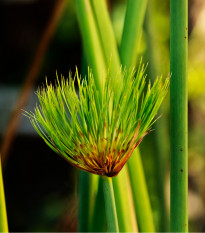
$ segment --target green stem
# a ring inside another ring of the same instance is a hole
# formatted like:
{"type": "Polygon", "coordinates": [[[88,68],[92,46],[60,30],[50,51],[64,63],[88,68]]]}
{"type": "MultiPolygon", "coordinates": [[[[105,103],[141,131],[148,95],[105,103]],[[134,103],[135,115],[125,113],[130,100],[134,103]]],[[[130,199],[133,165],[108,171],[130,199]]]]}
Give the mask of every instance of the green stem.
{"type": "MultiPolygon", "coordinates": [[[[143,166],[142,165],[140,156],[139,149],[135,149],[131,157],[128,161],[128,166],[133,194],[133,196],[139,229],[142,232],[154,232],[155,230],[154,221],[153,217],[149,198],[145,179],[144,174],[143,166]]],[[[147,5],[147,0],[143,1],[137,0],[129,0],[126,12],[125,20],[124,24],[123,33],[120,50],[120,56],[122,65],[128,67],[135,66],[137,57],[137,46],[138,46],[146,9],[147,5]]]]}
{"type": "Polygon", "coordinates": [[[99,180],[99,187],[98,189],[96,198],[95,203],[92,219],[91,223],[91,227],[90,231],[93,232],[105,232],[106,230],[106,219],[105,208],[105,204],[103,192],[102,177],[100,177],[99,180]]]}
{"type": "Polygon", "coordinates": [[[104,195],[105,201],[105,205],[107,220],[108,228],[108,232],[119,232],[119,230],[117,216],[115,201],[114,193],[112,183],[112,178],[104,177],[102,178],[103,184],[104,195]]]}
{"type": "Polygon", "coordinates": [[[133,195],[130,182],[128,170],[127,166],[124,166],[124,167],[117,176],[113,178],[113,187],[114,189],[116,206],[120,232],[138,232],[138,228],[136,220],[136,216],[134,206],[133,195]]]}
{"type": "Polygon", "coordinates": [[[6,210],[6,206],[4,192],[3,180],[1,164],[1,156],[0,158],[0,232],[8,232],[7,214],[6,210]]]}
{"type": "MultiPolygon", "coordinates": [[[[115,38],[110,19],[108,10],[107,9],[106,1],[104,0],[98,1],[100,0],[91,0],[92,6],[93,6],[93,10],[97,24],[99,33],[100,35],[101,43],[106,63],[111,75],[114,79],[117,75],[118,80],[119,79],[120,65],[121,67],[119,55],[115,38]]],[[[114,81],[115,83],[112,85],[116,85],[116,79],[114,81]]]]}
{"type": "Polygon", "coordinates": [[[147,0],[128,0],[123,31],[120,49],[120,56],[122,65],[127,67],[127,68],[131,67],[135,67],[137,58],[137,52],[140,38],[146,10],[147,4],[147,0]]]}
{"type": "Polygon", "coordinates": [[[170,211],[171,231],[174,232],[188,232],[187,200],[188,190],[188,144],[187,107],[187,58],[188,36],[188,0],[171,0],[170,3],[171,25],[170,38],[170,51],[171,55],[170,60],[170,70],[172,75],[171,79],[170,94],[171,128],[171,194],[171,207],[170,211]]]}
{"type": "Polygon", "coordinates": [[[76,5],[76,10],[79,23],[83,41],[83,46],[88,64],[92,69],[97,87],[101,94],[101,92],[104,81],[104,77],[106,69],[102,49],[100,43],[100,41],[95,22],[90,2],[89,0],[77,0],[75,1],[76,5]]]}
{"type": "Polygon", "coordinates": [[[94,206],[92,206],[93,202],[93,201],[95,198],[95,190],[93,186],[97,184],[96,178],[98,178],[98,177],[88,173],[87,172],[79,171],[79,199],[78,218],[79,222],[78,223],[78,231],[81,232],[89,232],[90,230],[91,222],[91,218],[94,206]]]}
{"type": "Polygon", "coordinates": [[[146,185],[141,159],[139,155],[139,150],[137,149],[136,148],[133,154],[129,160],[128,166],[130,175],[130,179],[132,187],[134,199],[135,210],[136,210],[139,227],[140,232],[155,232],[154,222],[153,219],[152,212],[149,200],[149,197],[146,185]]]}

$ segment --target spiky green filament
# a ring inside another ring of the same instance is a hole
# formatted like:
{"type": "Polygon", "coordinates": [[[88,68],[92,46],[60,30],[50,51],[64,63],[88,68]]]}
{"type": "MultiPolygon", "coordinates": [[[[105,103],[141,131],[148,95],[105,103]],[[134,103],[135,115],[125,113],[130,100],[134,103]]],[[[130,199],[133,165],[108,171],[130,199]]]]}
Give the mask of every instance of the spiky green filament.
{"type": "Polygon", "coordinates": [[[57,77],[57,82],[55,86],[49,85],[37,91],[40,105],[35,107],[35,113],[27,113],[34,127],[39,134],[52,149],[73,165],[85,171],[96,174],[110,176],[114,176],[118,174],[132,153],[135,148],[149,131],[152,125],[156,121],[155,116],[160,105],[167,92],[169,81],[168,79],[162,84],[162,78],[156,79],[152,87],[149,82],[146,89],[145,74],[145,69],[141,64],[137,72],[124,72],[125,77],[120,88],[113,88],[110,81],[109,74],[106,80],[101,99],[94,80],[92,73],[88,70],[88,78],[82,81],[77,72],[73,80],[70,74],[69,80],[61,79],[61,83],[57,77]],[[78,84],[78,95],[74,85],[75,79],[78,84]]]}

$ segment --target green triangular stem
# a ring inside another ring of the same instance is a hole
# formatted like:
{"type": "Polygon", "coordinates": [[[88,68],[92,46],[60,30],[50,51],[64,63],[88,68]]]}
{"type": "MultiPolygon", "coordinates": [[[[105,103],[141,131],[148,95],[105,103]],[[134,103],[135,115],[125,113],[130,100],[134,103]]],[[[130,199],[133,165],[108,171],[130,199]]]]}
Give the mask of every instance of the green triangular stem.
{"type": "Polygon", "coordinates": [[[135,67],[136,65],[138,50],[143,24],[148,0],[128,0],[127,7],[124,24],[122,37],[120,49],[120,57],[122,65],[128,68],[131,67],[135,67]]]}
{"type": "Polygon", "coordinates": [[[79,172],[79,189],[78,191],[79,195],[78,200],[79,204],[78,209],[78,232],[89,232],[91,227],[91,223],[93,212],[94,206],[94,202],[96,194],[95,190],[97,190],[97,187],[94,187],[98,185],[99,177],[86,172],[80,171],[79,172]]]}
{"type": "Polygon", "coordinates": [[[119,228],[118,223],[117,214],[115,202],[114,191],[113,192],[112,178],[107,177],[103,177],[102,179],[103,185],[104,194],[106,211],[107,219],[108,228],[108,232],[119,232],[119,228]]]}
{"type": "MultiPolygon", "coordinates": [[[[120,55],[122,66],[127,68],[132,67],[136,65],[137,55],[137,49],[138,47],[146,10],[147,4],[147,0],[143,1],[137,0],[129,0],[126,12],[122,38],[120,50],[120,55]]],[[[131,181],[132,189],[134,193],[133,197],[135,205],[135,208],[140,232],[154,232],[155,230],[154,221],[153,217],[147,188],[146,183],[144,176],[144,172],[143,167],[141,162],[140,153],[139,149],[135,150],[132,155],[132,163],[130,159],[128,161],[128,167],[130,175],[131,181]],[[142,202],[144,207],[142,209],[136,207],[142,205],[142,202]],[[139,190],[138,184],[143,184],[139,190]],[[139,195],[143,197],[143,203],[139,196],[139,195]],[[135,193],[134,190],[138,190],[139,193],[135,193]],[[141,215],[141,211],[145,212],[141,215]]]]}
{"type": "Polygon", "coordinates": [[[171,176],[170,199],[170,230],[173,232],[188,232],[187,198],[188,194],[188,109],[187,86],[187,72],[188,40],[188,0],[170,0],[170,13],[171,17],[170,32],[170,71],[172,75],[170,82],[170,108],[171,118],[170,116],[171,124],[171,176]]]}
{"type": "Polygon", "coordinates": [[[1,155],[0,157],[0,232],[8,232],[8,227],[7,216],[6,207],[4,191],[3,178],[1,164],[1,155]]]}
{"type": "Polygon", "coordinates": [[[106,218],[105,207],[105,203],[103,191],[102,177],[99,177],[99,186],[97,192],[96,200],[95,200],[93,213],[92,218],[90,231],[93,232],[105,232],[106,230],[106,218]]]}
{"type": "Polygon", "coordinates": [[[134,203],[137,216],[137,218],[140,228],[140,232],[155,232],[155,228],[153,219],[152,212],[149,200],[149,195],[147,190],[145,176],[144,177],[143,167],[138,148],[137,150],[136,148],[134,153],[131,157],[128,164],[129,171],[130,175],[130,179],[132,187],[134,199],[134,203]]]}

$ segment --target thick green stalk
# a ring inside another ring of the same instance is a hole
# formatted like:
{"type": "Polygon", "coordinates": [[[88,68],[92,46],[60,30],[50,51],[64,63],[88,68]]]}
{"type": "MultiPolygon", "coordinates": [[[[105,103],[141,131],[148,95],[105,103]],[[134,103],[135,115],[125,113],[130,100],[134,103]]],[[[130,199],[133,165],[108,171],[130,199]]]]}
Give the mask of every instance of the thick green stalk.
{"type": "Polygon", "coordinates": [[[8,232],[8,228],[7,217],[6,208],[4,192],[3,180],[1,164],[1,156],[0,158],[0,232],[8,232]]]}
{"type": "Polygon", "coordinates": [[[141,160],[138,149],[136,149],[134,154],[133,154],[129,160],[128,166],[130,174],[130,178],[133,192],[135,209],[136,210],[139,227],[140,232],[154,232],[155,230],[154,224],[151,207],[150,205],[148,192],[147,190],[146,183],[144,175],[143,168],[141,160]]]}
{"type": "MultiPolygon", "coordinates": [[[[147,188],[140,156],[139,149],[135,149],[131,157],[128,161],[128,168],[129,170],[132,189],[134,193],[133,196],[139,229],[142,232],[154,232],[155,230],[154,221],[153,217],[147,188]],[[141,200],[139,196],[143,198],[141,200]],[[139,189],[139,184],[141,184],[139,189]],[[140,212],[143,211],[143,214],[140,212]]],[[[147,4],[147,0],[143,1],[137,0],[129,0],[128,3],[124,25],[122,38],[120,50],[120,55],[122,66],[129,68],[130,67],[135,66],[137,57],[137,47],[139,43],[140,36],[145,15],[145,12],[147,4]]]]}
{"type": "Polygon", "coordinates": [[[136,216],[134,206],[133,195],[130,182],[128,170],[127,166],[124,166],[124,167],[117,176],[113,178],[113,185],[115,196],[116,206],[120,232],[138,232],[138,229],[136,220],[136,216]]]}
{"type": "Polygon", "coordinates": [[[116,42],[112,26],[107,8],[106,1],[104,0],[98,1],[100,0],[91,0],[92,6],[93,6],[93,10],[97,24],[98,30],[100,35],[101,43],[103,50],[104,55],[107,66],[109,69],[110,73],[113,78],[116,86],[116,82],[119,80],[120,68],[121,65],[116,42]],[[118,76],[118,80],[114,77],[118,76]]]}
{"type": "Polygon", "coordinates": [[[102,178],[103,184],[104,196],[105,200],[105,204],[107,220],[108,228],[108,232],[119,232],[119,230],[117,216],[115,201],[114,193],[112,183],[112,178],[104,177],[102,178]]]}
{"type": "MultiPolygon", "coordinates": [[[[116,87],[117,83],[120,84],[122,80],[120,74],[120,63],[119,54],[117,50],[116,40],[115,40],[113,31],[111,23],[107,9],[105,0],[97,1],[99,0],[91,0],[95,17],[97,23],[100,36],[101,40],[101,43],[105,57],[106,63],[110,70],[110,74],[113,80],[113,86],[116,87]]],[[[119,228],[121,232],[137,232],[137,227],[135,211],[133,207],[133,200],[130,182],[129,179],[129,175],[126,168],[124,168],[117,177],[113,178],[113,185],[114,189],[117,212],[119,224],[119,228]]]]}
{"type": "Polygon", "coordinates": [[[92,69],[96,83],[97,86],[99,91],[103,89],[102,88],[104,81],[104,77],[106,70],[106,68],[102,50],[99,37],[92,10],[91,5],[89,0],[77,0],[75,1],[76,5],[76,10],[82,36],[83,42],[83,46],[88,64],[92,69]]]}
{"type": "Polygon", "coordinates": [[[170,212],[171,222],[171,232],[188,232],[187,200],[188,190],[188,149],[187,142],[188,144],[187,107],[187,58],[188,36],[188,0],[171,0],[170,3],[171,24],[170,39],[170,47],[171,59],[170,70],[172,75],[171,80],[170,92],[171,132],[171,194],[170,192],[171,200],[171,208],[170,212]]]}
{"type": "Polygon", "coordinates": [[[106,230],[106,219],[105,208],[105,204],[103,192],[102,177],[99,177],[99,185],[95,202],[95,204],[92,219],[91,223],[91,227],[90,232],[105,232],[106,230]]]}
{"type": "Polygon", "coordinates": [[[147,0],[128,0],[123,31],[120,49],[120,56],[122,65],[127,67],[127,68],[131,67],[135,67],[137,58],[137,52],[141,34],[143,24],[147,5],[147,0]]]}
{"type": "Polygon", "coordinates": [[[78,218],[78,231],[81,232],[89,232],[90,230],[91,219],[93,207],[92,205],[93,201],[93,196],[94,198],[93,192],[94,188],[93,186],[95,182],[94,181],[94,175],[81,171],[79,171],[79,199],[78,218]]]}

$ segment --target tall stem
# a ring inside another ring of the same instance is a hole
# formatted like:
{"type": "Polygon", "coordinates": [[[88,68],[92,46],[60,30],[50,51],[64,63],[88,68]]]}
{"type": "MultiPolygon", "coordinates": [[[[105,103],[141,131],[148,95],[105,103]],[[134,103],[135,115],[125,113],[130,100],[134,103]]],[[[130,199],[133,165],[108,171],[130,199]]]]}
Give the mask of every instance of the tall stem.
{"type": "Polygon", "coordinates": [[[95,198],[95,190],[93,186],[97,184],[98,180],[98,177],[88,173],[81,171],[79,173],[79,199],[78,218],[78,231],[81,232],[88,232],[90,231],[91,223],[91,218],[94,207],[93,205],[93,201],[95,198]]]}
{"type": "Polygon", "coordinates": [[[187,107],[187,66],[188,28],[188,0],[170,0],[171,27],[170,42],[171,61],[170,68],[172,73],[170,90],[171,126],[171,201],[171,232],[187,232],[188,230],[187,203],[188,187],[188,157],[187,153],[188,149],[187,142],[188,144],[187,107]]]}
{"type": "Polygon", "coordinates": [[[77,0],[76,3],[76,10],[80,27],[81,33],[82,33],[83,45],[87,62],[88,62],[88,64],[92,69],[97,87],[101,94],[102,86],[103,88],[104,79],[103,75],[105,75],[106,68],[102,50],[100,43],[100,39],[97,30],[92,10],[91,5],[89,0],[77,0]]]}
{"type": "Polygon", "coordinates": [[[99,184],[97,192],[97,194],[94,206],[94,210],[93,210],[91,226],[90,231],[93,232],[105,232],[106,230],[106,219],[105,208],[105,204],[103,190],[102,177],[99,177],[99,184]]]}
{"type": "Polygon", "coordinates": [[[115,83],[112,85],[116,85],[116,81],[122,81],[119,76],[120,72],[120,67],[121,65],[119,55],[115,38],[110,19],[108,10],[107,9],[106,1],[104,0],[98,1],[100,0],[91,0],[92,6],[93,6],[93,10],[97,24],[97,26],[100,36],[101,43],[105,59],[106,64],[108,68],[113,79],[117,76],[119,80],[114,80],[115,83]]]}
{"type": "Polygon", "coordinates": [[[120,232],[138,232],[138,228],[137,224],[135,211],[133,197],[133,191],[131,187],[131,180],[129,179],[129,175],[127,165],[120,171],[120,172],[117,176],[113,178],[113,186],[115,194],[115,199],[118,219],[120,232]]]}
{"type": "Polygon", "coordinates": [[[141,160],[138,149],[135,149],[135,153],[133,154],[129,160],[128,166],[130,174],[130,178],[133,191],[135,210],[136,210],[139,227],[140,232],[155,232],[155,228],[153,219],[152,212],[149,200],[149,197],[146,185],[146,183],[144,175],[143,168],[141,160]]]}
{"type": "MultiPolygon", "coordinates": [[[[139,229],[142,232],[154,232],[155,230],[154,221],[153,217],[145,179],[144,174],[143,166],[141,162],[140,154],[139,149],[135,149],[131,157],[128,161],[128,166],[133,194],[133,196],[139,229]],[[142,199],[139,198],[141,195],[142,199]],[[140,212],[143,211],[143,214],[140,212]]],[[[147,5],[147,0],[142,1],[138,0],[129,0],[127,7],[125,20],[124,24],[123,33],[120,50],[120,58],[123,66],[130,67],[135,66],[137,57],[137,47],[139,43],[141,31],[142,31],[142,26],[144,21],[145,13],[147,5]]]]}
{"type": "Polygon", "coordinates": [[[103,184],[104,196],[105,200],[105,204],[107,220],[108,228],[108,232],[119,232],[119,230],[117,216],[115,201],[114,193],[113,188],[112,182],[112,178],[104,177],[102,178],[103,184]]]}
{"type": "Polygon", "coordinates": [[[0,158],[0,232],[8,232],[8,228],[7,217],[6,208],[4,192],[3,180],[1,164],[1,156],[0,158]]]}
{"type": "Polygon", "coordinates": [[[122,65],[128,67],[126,68],[133,67],[136,65],[137,56],[137,52],[143,25],[147,3],[148,0],[128,0],[123,31],[120,49],[120,56],[122,65]]]}

